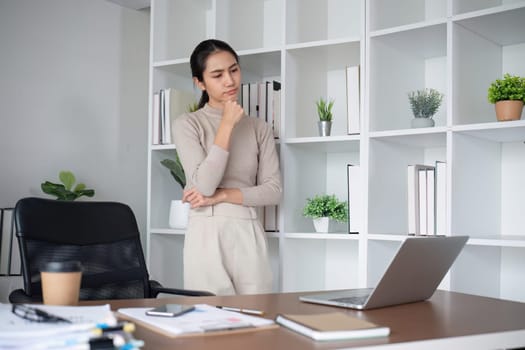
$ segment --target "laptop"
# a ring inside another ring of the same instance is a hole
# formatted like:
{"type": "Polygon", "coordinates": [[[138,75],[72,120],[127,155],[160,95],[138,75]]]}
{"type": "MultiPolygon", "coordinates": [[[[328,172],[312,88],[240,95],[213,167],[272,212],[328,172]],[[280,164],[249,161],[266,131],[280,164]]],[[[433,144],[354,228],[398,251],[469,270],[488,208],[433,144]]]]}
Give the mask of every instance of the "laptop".
{"type": "Polygon", "coordinates": [[[306,302],[336,306],[361,310],[377,308],[402,304],[426,300],[431,297],[468,240],[468,236],[440,237],[433,236],[431,237],[414,237],[408,238],[403,242],[375,288],[367,288],[336,291],[300,296],[300,300],[306,302]]]}

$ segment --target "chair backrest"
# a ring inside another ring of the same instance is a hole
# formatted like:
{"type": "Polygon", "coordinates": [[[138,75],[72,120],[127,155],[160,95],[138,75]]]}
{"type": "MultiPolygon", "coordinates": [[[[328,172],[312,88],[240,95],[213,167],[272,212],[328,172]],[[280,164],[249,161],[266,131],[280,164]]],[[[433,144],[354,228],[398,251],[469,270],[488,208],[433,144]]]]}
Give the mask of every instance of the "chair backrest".
{"type": "Polygon", "coordinates": [[[21,254],[25,293],[30,296],[41,296],[40,267],[47,262],[77,260],[82,263],[82,280],[80,294],[80,300],[139,298],[150,298],[149,278],[140,241],[140,235],[135,217],[130,207],[125,204],[114,202],[76,201],[66,201],[37,198],[25,198],[18,201],[15,208],[15,223],[21,254]]]}

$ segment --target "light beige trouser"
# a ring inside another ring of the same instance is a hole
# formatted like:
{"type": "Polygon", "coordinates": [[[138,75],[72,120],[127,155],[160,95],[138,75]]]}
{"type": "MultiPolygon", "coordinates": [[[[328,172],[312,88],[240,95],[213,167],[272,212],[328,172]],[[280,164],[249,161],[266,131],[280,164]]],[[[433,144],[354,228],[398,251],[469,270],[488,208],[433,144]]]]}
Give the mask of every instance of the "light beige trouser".
{"type": "Polygon", "coordinates": [[[272,274],[269,262],[265,232],[257,217],[255,208],[225,203],[191,210],[184,243],[184,287],[188,289],[206,290],[218,295],[251,294],[268,293],[272,291],[272,274]]]}

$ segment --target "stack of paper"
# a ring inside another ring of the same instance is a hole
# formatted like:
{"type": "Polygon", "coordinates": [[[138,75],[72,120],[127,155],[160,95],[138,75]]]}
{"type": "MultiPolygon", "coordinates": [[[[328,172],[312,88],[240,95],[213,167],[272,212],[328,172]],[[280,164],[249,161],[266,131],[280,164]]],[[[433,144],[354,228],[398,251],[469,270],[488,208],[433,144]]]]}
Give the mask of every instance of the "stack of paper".
{"type": "Polygon", "coordinates": [[[23,318],[12,313],[12,304],[0,304],[0,349],[44,349],[65,348],[87,344],[89,340],[97,336],[96,331],[101,324],[112,325],[116,324],[116,319],[110,309],[110,305],[94,306],[59,306],[29,305],[54,315],[71,321],[71,323],[51,323],[30,321],[23,318]]]}
{"type": "Polygon", "coordinates": [[[195,310],[176,317],[163,317],[146,315],[146,311],[152,308],[123,308],[118,310],[119,314],[131,319],[153,330],[159,331],[168,336],[178,336],[190,334],[203,334],[208,333],[217,334],[217,332],[223,331],[250,330],[264,329],[276,327],[273,320],[231,311],[204,304],[196,304],[195,310]]]}

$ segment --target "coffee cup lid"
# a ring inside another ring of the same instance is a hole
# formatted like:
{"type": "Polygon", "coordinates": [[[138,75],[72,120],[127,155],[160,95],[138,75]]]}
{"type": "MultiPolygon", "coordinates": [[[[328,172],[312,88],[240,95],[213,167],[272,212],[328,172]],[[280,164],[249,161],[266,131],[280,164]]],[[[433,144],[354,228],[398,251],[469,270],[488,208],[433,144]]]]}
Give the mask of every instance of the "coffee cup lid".
{"type": "Polygon", "coordinates": [[[41,270],[41,272],[77,272],[82,270],[82,267],[80,261],[65,261],[59,262],[55,261],[53,262],[49,262],[45,264],[41,270]]]}

